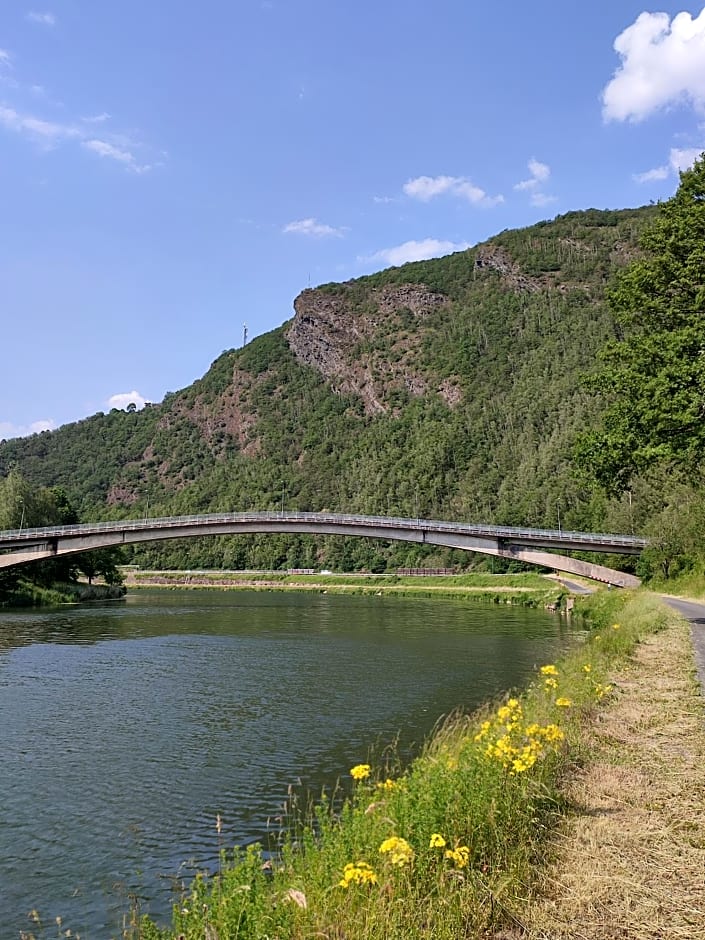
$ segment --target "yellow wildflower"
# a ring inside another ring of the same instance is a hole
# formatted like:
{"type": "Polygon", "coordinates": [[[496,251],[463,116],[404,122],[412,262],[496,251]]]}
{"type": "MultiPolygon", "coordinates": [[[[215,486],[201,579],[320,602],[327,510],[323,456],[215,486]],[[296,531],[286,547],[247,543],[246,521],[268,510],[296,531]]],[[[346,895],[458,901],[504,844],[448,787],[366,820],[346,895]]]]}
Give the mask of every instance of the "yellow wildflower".
{"type": "Polygon", "coordinates": [[[592,668],[590,663],[588,663],[583,665],[582,670],[585,674],[589,674],[590,673],[592,668]]]}
{"type": "Polygon", "coordinates": [[[540,734],[548,743],[555,743],[563,740],[565,736],[562,730],[555,724],[549,724],[540,729],[540,734]]]}
{"type": "Polygon", "coordinates": [[[380,854],[388,854],[392,864],[402,867],[407,864],[410,864],[414,856],[414,852],[411,846],[404,838],[393,836],[382,842],[379,848],[380,854]]]}
{"type": "Polygon", "coordinates": [[[558,685],[556,678],[552,677],[547,677],[544,682],[546,690],[555,690],[558,685]]]}
{"type": "Polygon", "coordinates": [[[350,884],[377,884],[377,877],[372,868],[365,861],[359,861],[356,863],[349,863],[345,865],[342,878],[338,883],[339,887],[349,888],[350,884]]]}
{"type": "Polygon", "coordinates": [[[376,784],[377,788],[389,791],[396,789],[398,786],[398,782],[388,777],[384,782],[380,781],[376,784]]]}
{"type": "Polygon", "coordinates": [[[429,848],[444,848],[446,845],[446,841],[441,834],[437,833],[433,833],[430,839],[429,848]]]}
{"type": "Polygon", "coordinates": [[[612,625],[612,629],[615,630],[619,630],[620,628],[620,624],[616,623],[612,625]]]}
{"type": "Polygon", "coordinates": [[[467,867],[469,860],[469,846],[463,845],[451,850],[449,849],[445,851],[444,856],[447,859],[451,860],[455,864],[456,868],[462,868],[467,867]]]}
{"type": "Polygon", "coordinates": [[[557,667],[553,664],[549,664],[541,667],[540,672],[545,676],[557,676],[558,672],[557,667]]]}
{"type": "Polygon", "coordinates": [[[491,721],[487,720],[482,723],[479,732],[475,735],[474,740],[477,742],[487,735],[489,731],[491,726],[491,721]]]}
{"type": "Polygon", "coordinates": [[[371,772],[371,768],[369,764],[359,764],[351,768],[350,773],[353,779],[357,781],[363,780],[369,777],[371,772]]]}
{"type": "Polygon", "coordinates": [[[567,697],[560,697],[556,699],[555,704],[560,707],[571,707],[573,703],[571,699],[567,697]]]}

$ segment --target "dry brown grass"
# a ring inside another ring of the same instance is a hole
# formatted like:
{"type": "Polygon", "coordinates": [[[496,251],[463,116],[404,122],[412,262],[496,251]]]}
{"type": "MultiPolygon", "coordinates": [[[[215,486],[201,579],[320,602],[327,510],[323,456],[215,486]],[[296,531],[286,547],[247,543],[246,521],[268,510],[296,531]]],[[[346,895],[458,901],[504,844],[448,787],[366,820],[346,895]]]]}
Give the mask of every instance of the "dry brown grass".
{"type": "Polygon", "coordinates": [[[519,935],[537,940],[616,940],[698,940],[705,937],[705,714],[703,698],[695,676],[689,624],[674,619],[668,628],[639,645],[633,663],[616,680],[619,691],[612,703],[599,714],[588,736],[585,765],[570,780],[566,794],[575,811],[569,816],[555,846],[555,860],[547,870],[541,899],[530,904],[523,918],[527,927],[519,935]]]}

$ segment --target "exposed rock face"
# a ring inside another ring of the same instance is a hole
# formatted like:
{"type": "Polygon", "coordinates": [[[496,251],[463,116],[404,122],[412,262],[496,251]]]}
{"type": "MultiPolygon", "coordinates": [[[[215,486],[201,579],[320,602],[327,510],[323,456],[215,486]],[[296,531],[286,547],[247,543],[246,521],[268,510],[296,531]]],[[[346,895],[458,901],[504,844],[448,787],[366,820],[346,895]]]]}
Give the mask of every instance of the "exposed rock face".
{"type": "Polygon", "coordinates": [[[535,292],[542,290],[546,285],[537,278],[531,277],[522,272],[506,250],[494,244],[481,245],[477,250],[475,258],[475,271],[480,272],[490,270],[498,272],[502,277],[503,281],[514,290],[522,291],[535,292]]]}
{"type": "Polygon", "coordinates": [[[327,378],[336,393],[360,395],[368,414],[384,413],[390,409],[387,399],[390,393],[403,388],[414,397],[426,394],[429,387],[426,377],[414,368],[413,359],[423,334],[418,325],[439,307],[448,303],[448,298],[420,284],[391,285],[367,291],[361,301],[347,283],[334,292],[320,289],[303,291],[294,302],[295,316],[286,333],[289,345],[299,361],[314,368],[327,378]],[[383,355],[377,355],[374,340],[380,340],[383,355]]]}

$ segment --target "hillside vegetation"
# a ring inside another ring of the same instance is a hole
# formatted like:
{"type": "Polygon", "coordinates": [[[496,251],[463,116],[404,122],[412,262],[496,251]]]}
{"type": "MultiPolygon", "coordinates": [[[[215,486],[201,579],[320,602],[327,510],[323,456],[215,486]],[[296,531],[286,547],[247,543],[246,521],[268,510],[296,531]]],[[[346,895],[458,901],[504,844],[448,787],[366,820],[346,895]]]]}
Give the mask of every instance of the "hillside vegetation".
{"type": "MultiPolygon", "coordinates": [[[[657,478],[636,479],[629,492],[610,500],[574,471],[571,455],[576,434],[599,419],[602,405],[581,381],[607,340],[620,337],[605,299],[606,285],[615,272],[639,255],[638,240],[657,210],[648,207],[634,210],[573,212],[523,230],[507,231],[470,250],[303,292],[295,302],[295,318],[241,349],[224,351],[200,380],[140,412],[111,411],[28,438],[0,442],[0,476],[15,466],[32,485],[61,487],[84,520],[177,513],[279,508],[401,514],[533,526],[640,531],[664,509],[664,489],[657,478]]],[[[146,565],[169,567],[266,567],[320,565],[342,569],[416,564],[425,550],[419,546],[390,547],[360,540],[259,536],[157,544],[134,550],[146,565]]]]}

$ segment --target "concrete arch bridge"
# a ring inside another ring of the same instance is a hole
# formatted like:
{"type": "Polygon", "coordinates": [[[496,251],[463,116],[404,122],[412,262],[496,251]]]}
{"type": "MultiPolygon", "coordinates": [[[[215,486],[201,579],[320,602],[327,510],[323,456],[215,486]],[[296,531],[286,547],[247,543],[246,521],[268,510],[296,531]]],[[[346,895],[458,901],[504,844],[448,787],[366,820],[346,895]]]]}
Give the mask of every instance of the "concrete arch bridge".
{"type": "Polygon", "coordinates": [[[623,587],[639,586],[639,579],[623,572],[556,553],[573,551],[624,554],[639,554],[647,544],[645,539],[633,536],[469,524],[445,521],[321,512],[316,513],[280,511],[209,514],[94,523],[66,526],[0,531],[0,568],[7,568],[42,559],[61,557],[95,549],[165,539],[241,534],[277,533],[351,536],[422,543],[482,553],[529,563],[623,587]]]}

